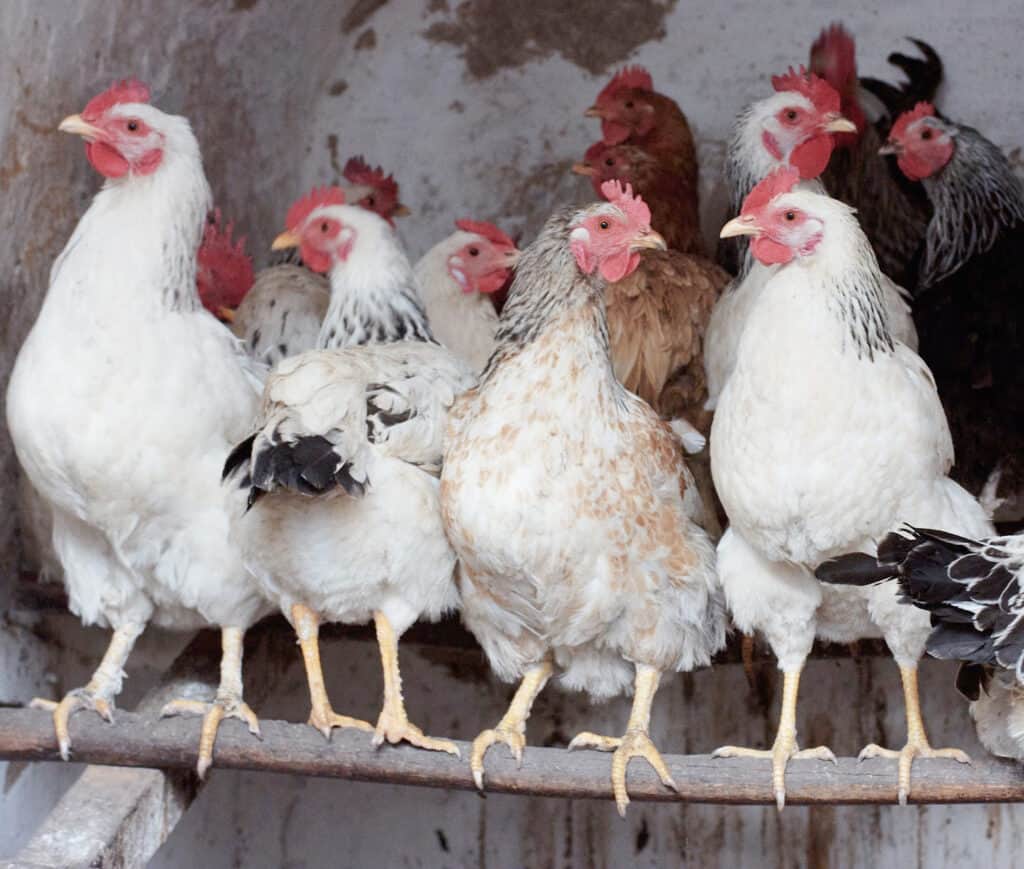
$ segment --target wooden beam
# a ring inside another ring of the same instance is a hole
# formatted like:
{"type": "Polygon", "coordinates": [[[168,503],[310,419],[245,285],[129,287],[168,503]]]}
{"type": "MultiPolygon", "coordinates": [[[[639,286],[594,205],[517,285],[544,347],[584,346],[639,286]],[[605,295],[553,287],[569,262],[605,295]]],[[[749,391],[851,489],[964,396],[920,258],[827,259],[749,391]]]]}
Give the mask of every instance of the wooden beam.
{"type": "MultiPolygon", "coordinates": [[[[146,764],[131,764],[132,769],[90,765],[65,794],[16,857],[2,866],[14,867],[125,866],[146,864],[177,824],[198,794],[200,783],[188,765],[171,770],[137,768],[146,764]]],[[[135,714],[119,711],[115,713],[116,728],[129,718],[155,719],[165,702],[180,696],[211,699],[216,689],[219,670],[220,642],[218,631],[202,631],[190,642],[158,684],[142,699],[135,714]]],[[[246,640],[246,662],[254,676],[246,679],[247,699],[256,706],[268,696],[285,667],[279,662],[289,660],[282,633],[269,624],[252,630],[246,640]]],[[[90,762],[86,749],[77,743],[79,728],[92,713],[81,712],[71,720],[72,750],[74,761],[90,762]]],[[[38,725],[52,729],[49,713],[32,713],[38,725]]]]}
{"type": "MultiPolygon", "coordinates": [[[[253,739],[239,721],[224,723],[216,751],[215,768],[230,768],[466,790],[474,788],[467,761],[469,745],[459,742],[462,759],[403,746],[372,749],[369,734],[336,731],[330,744],[309,726],[275,721],[262,721],[263,741],[253,739]]],[[[73,720],[75,756],[89,763],[188,769],[195,764],[199,723],[182,719],[158,721],[149,716],[124,713],[110,726],[93,715],[81,714],[73,720]]],[[[774,804],[768,762],[748,759],[713,759],[706,755],[666,756],[666,762],[681,792],[678,796],[662,787],[650,767],[639,761],[631,765],[629,775],[630,796],[635,800],[678,800],[730,804],[774,804]]],[[[556,797],[610,799],[610,757],[605,754],[529,746],[520,770],[502,746],[495,746],[487,756],[487,790],[499,792],[556,797]]],[[[897,802],[895,761],[842,758],[836,766],[813,760],[793,760],[787,776],[787,802],[791,804],[856,804],[897,802]]],[[[1019,764],[978,757],[971,766],[948,760],[925,760],[914,763],[912,803],[1024,802],[1024,769],[1019,764]]],[[[51,761],[59,757],[48,716],[32,709],[0,709],[0,758],[27,761],[51,761]]]]}

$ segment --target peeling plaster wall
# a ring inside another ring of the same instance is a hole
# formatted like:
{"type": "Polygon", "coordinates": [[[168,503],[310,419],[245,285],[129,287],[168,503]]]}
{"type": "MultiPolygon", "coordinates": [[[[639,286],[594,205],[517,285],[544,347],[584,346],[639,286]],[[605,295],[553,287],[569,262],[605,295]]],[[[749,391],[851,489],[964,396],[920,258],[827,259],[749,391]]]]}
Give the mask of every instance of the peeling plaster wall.
{"type": "MultiPolygon", "coordinates": [[[[612,69],[627,61],[647,64],[659,88],[680,100],[700,143],[705,228],[710,237],[722,220],[725,197],[718,180],[725,139],[737,109],[767,91],[766,75],[803,60],[819,27],[840,16],[859,38],[861,73],[890,77],[884,58],[909,33],[931,41],[946,60],[947,82],[939,101],[946,114],[979,127],[1021,164],[1024,7],[1015,0],[961,6],[916,0],[901,4],[791,1],[699,4],[682,0],[518,0],[348,0],[193,0],[176,4],[145,0],[6,0],[0,8],[0,263],[5,266],[0,302],[0,386],[41,302],[50,264],[98,185],[77,144],[55,133],[56,123],[116,77],[136,75],[151,83],[157,105],[192,118],[218,204],[236,221],[260,264],[291,199],[312,184],[335,180],[346,158],[358,152],[394,172],[414,213],[399,229],[414,256],[447,234],[455,217],[493,218],[528,241],[552,208],[590,193],[567,169],[596,135],[596,124],[581,116],[612,69]]],[[[609,805],[490,797],[279,777],[219,773],[154,865],[254,866],[373,865],[469,866],[772,865],[954,866],[984,858],[994,867],[1009,866],[1024,847],[1023,811],[1006,807],[789,809],[781,820],[773,810],[638,805],[622,825],[609,805]]],[[[808,744],[829,739],[845,754],[871,738],[902,733],[895,670],[888,662],[816,662],[807,680],[801,732],[808,744]]],[[[739,671],[727,668],[667,687],[657,706],[655,729],[665,750],[704,750],[727,739],[769,741],[774,713],[748,708],[739,671]]],[[[96,632],[53,631],[33,622],[0,625],[0,702],[25,701],[49,674],[67,687],[79,683],[98,657],[103,640],[96,632]]],[[[415,718],[432,731],[467,737],[496,718],[507,693],[486,680],[460,678],[432,652],[409,650],[406,677],[415,718]]],[[[12,852],[76,773],[72,767],[0,767],[0,854],[12,852]]],[[[337,703],[372,717],[380,679],[372,647],[336,647],[327,654],[337,703]]],[[[539,703],[531,740],[562,743],[577,727],[620,727],[626,713],[620,702],[590,712],[582,701],[553,694],[539,703]]],[[[977,749],[964,709],[949,687],[950,669],[932,664],[923,681],[935,740],[977,749]]],[[[16,559],[13,455],[0,421],[0,612],[5,611],[16,559]]],[[[126,707],[144,690],[181,640],[157,635],[133,658],[126,707]]],[[[307,711],[298,668],[290,686],[262,713],[299,720],[307,711]]]]}

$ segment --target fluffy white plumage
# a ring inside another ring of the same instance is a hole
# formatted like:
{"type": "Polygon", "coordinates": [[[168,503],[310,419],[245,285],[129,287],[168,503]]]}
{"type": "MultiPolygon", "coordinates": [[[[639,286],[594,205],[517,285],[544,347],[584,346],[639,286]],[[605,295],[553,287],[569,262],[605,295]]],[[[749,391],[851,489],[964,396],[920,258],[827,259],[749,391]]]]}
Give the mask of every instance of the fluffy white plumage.
{"type": "Polygon", "coordinates": [[[385,705],[378,723],[377,741],[407,739],[423,747],[455,752],[453,744],[424,737],[405,717],[397,665],[397,639],[418,617],[435,618],[456,606],[455,555],[443,531],[438,501],[442,440],[448,410],[457,395],[476,381],[466,365],[433,341],[416,292],[410,265],[386,221],[358,208],[343,205],[315,208],[302,224],[315,236],[322,221],[337,221],[339,235],[321,242],[330,261],[331,302],[320,330],[319,349],[284,360],[268,378],[254,436],[235,449],[228,461],[229,486],[251,490],[251,510],[235,519],[233,536],[264,593],[293,622],[303,646],[313,705],[312,723],[328,734],[332,726],[366,726],[333,713],[322,687],[315,633],[321,620],[355,623],[376,620],[385,674],[385,705]]]}
{"type": "MultiPolygon", "coordinates": [[[[824,559],[849,551],[873,552],[878,540],[904,522],[975,536],[992,533],[989,519],[973,497],[946,476],[953,459],[951,437],[929,370],[914,352],[892,339],[884,312],[877,262],[850,208],[823,195],[798,190],[775,198],[772,209],[795,209],[810,216],[822,238],[813,251],[775,269],[752,304],[739,342],[735,367],[721,394],[711,433],[712,468],[717,490],[732,524],[718,546],[718,569],[735,625],[745,632],[765,635],[786,674],[798,674],[816,636],[839,642],[882,635],[902,668],[915,668],[931,630],[927,614],[899,604],[893,582],[862,588],[823,586],[810,572],[824,559]]],[[[901,796],[905,795],[910,756],[901,765],[901,796]]],[[[781,802],[781,777],[775,784],[781,802]]]]}
{"type": "Polygon", "coordinates": [[[449,272],[449,258],[461,248],[474,241],[487,246],[487,240],[477,234],[459,230],[440,242],[424,254],[416,264],[415,275],[433,332],[436,338],[478,373],[482,371],[494,348],[494,337],[499,318],[489,297],[481,292],[466,292],[449,272]]]}
{"type": "MultiPolygon", "coordinates": [[[[197,144],[187,122],[144,104],[122,104],[111,110],[116,116],[136,117],[163,134],[163,161],[154,173],[108,181],[96,197],[53,267],[45,303],[19,354],[7,393],[7,419],[18,457],[31,483],[53,511],[53,545],[63,568],[71,609],[86,622],[137,634],[147,622],[180,630],[212,625],[245,629],[267,609],[228,537],[229,515],[239,496],[224,491],[216,481],[225,450],[246,431],[258,401],[258,373],[223,327],[200,306],[195,285],[196,253],[210,198],[197,144]]],[[[103,693],[108,701],[120,690],[120,668],[114,677],[105,672],[103,693]]]]}

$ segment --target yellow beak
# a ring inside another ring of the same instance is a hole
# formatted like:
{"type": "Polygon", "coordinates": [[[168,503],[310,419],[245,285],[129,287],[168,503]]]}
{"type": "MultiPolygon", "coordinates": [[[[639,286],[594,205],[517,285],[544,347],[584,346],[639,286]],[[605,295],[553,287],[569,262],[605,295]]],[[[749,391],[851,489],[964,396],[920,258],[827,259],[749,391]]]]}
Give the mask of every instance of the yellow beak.
{"type": "Polygon", "coordinates": [[[882,156],[897,155],[901,154],[903,149],[900,145],[892,142],[889,142],[879,148],[878,154],[882,156]]]}
{"type": "Polygon", "coordinates": [[[79,114],[74,114],[69,116],[62,120],[58,127],[58,131],[81,136],[89,140],[96,140],[103,137],[103,131],[87,122],[79,114]]]}
{"type": "Polygon", "coordinates": [[[399,202],[392,212],[392,217],[404,217],[409,216],[413,213],[410,208],[399,202]]]}
{"type": "Polygon", "coordinates": [[[235,310],[227,307],[222,306],[218,309],[217,314],[218,319],[219,319],[226,323],[233,323],[236,315],[235,310]]]}
{"type": "Polygon", "coordinates": [[[584,113],[584,117],[595,118],[603,118],[604,113],[602,109],[595,104],[587,109],[584,113]]]}
{"type": "Polygon", "coordinates": [[[720,238],[727,238],[745,235],[756,235],[761,231],[753,216],[741,216],[733,219],[726,223],[722,228],[720,232],[720,238]]]}
{"type": "Polygon", "coordinates": [[[571,171],[576,174],[586,176],[593,176],[597,175],[597,170],[588,164],[583,162],[580,162],[573,164],[571,171]]]}
{"type": "Polygon", "coordinates": [[[649,230],[645,233],[637,236],[630,245],[630,250],[634,252],[645,249],[666,250],[667,246],[665,239],[660,234],[653,230],[649,230]]]}
{"type": "Polygon", "coordinates": [[[273,241],[271,246],[271,250],[275,251],[299,247],[301,243],[301,239],[299,235],[291,231],[285,231],[277,236],[273,241]]]}
{"type": "Polygon", "coordinates": [[[840,115],[833,115],[827,121],[823,129],[829,133],[853,133],[857,132],[857,127],[852,121],[840,115]]]}

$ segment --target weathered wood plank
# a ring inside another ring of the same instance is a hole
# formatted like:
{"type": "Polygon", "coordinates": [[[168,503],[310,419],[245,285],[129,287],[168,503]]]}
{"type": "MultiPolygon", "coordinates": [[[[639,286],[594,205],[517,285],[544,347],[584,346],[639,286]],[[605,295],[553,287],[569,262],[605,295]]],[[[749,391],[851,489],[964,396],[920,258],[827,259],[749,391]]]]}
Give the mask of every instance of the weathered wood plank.
{"type": "MultiPolygon", "coordinates": [[[[200,783],[188,766],[172,770],[103,766],[89,766],[61,799],[21,851],[2,867],[144,866],[176,826],[199,792],[200,783]]],[[[134,715],[154,719],[166,702],[180,696],[209,700],[216,690],[220,653],[219,632],[203,630],[191,641],[159,683],[142,699],[134,715]]],[[[267,697],[283,667],[273,663],[274,657],[285,654],[281,632],[268,625],[251,631],[246,644],[247,661],[260,676],[246,679],[247,698],[255,705],[267,697]]],[[[78,729],[90,713],[79,713],[72,721],[73,758],[88,763],[89,759],[77,742],[78,729]]],[[[40,725],[52,728],[48,712],[35,715],[40,725]]],[[[118,725],[134,714],[119,711],[114,715],[118,725]]]]}
{"type": "MultiPolygon", "coordinates": [[[[474,788],[467,762],[468,744],[460,743],[464,759],[403,747],[372,748],[367,734],[336,732],[330,744],[308,726],[277,721],[263,721],[263,741],[254,740],[239,721],[224,724],[215,759],[218,767],[456,789],[474,788]]],[[[88,714],[74,718],[73,731],[77,757],[89,763],[186,769],[195,764],[198,723],[186,720],[156,720],[148,716],[125,713],[111,726],[88,714]]],[[[670,756],[664,758],[681,791],[679,797],[664,789],[648,766],[639,761],[630,768],[630,792],[633,800],[674,800],[734,804],[773,804],[768,763],[745,759],[715,760],[706,755],[670,756]]],[[[521,770],[500,746],[487,757],[487,787],[491,791],[540,796],[609,799],[610,757],[596,753],[529,747],[521,770]]],[[[837,766],[809,760],[792,761],[787,781],[789,804],[851,804],[896,802],[895,762],[874,759],[860,764],[853,758],[841,758],[837,766]]],[[[915,764],[913,802],[1024,802],[1024,767],[983,757],[968,767],[951,761],[920,761],[915,764]]],[[[47,715],[35,710],[0,710],[0,758],[44,762],[59,758],[47,715]]]]}

